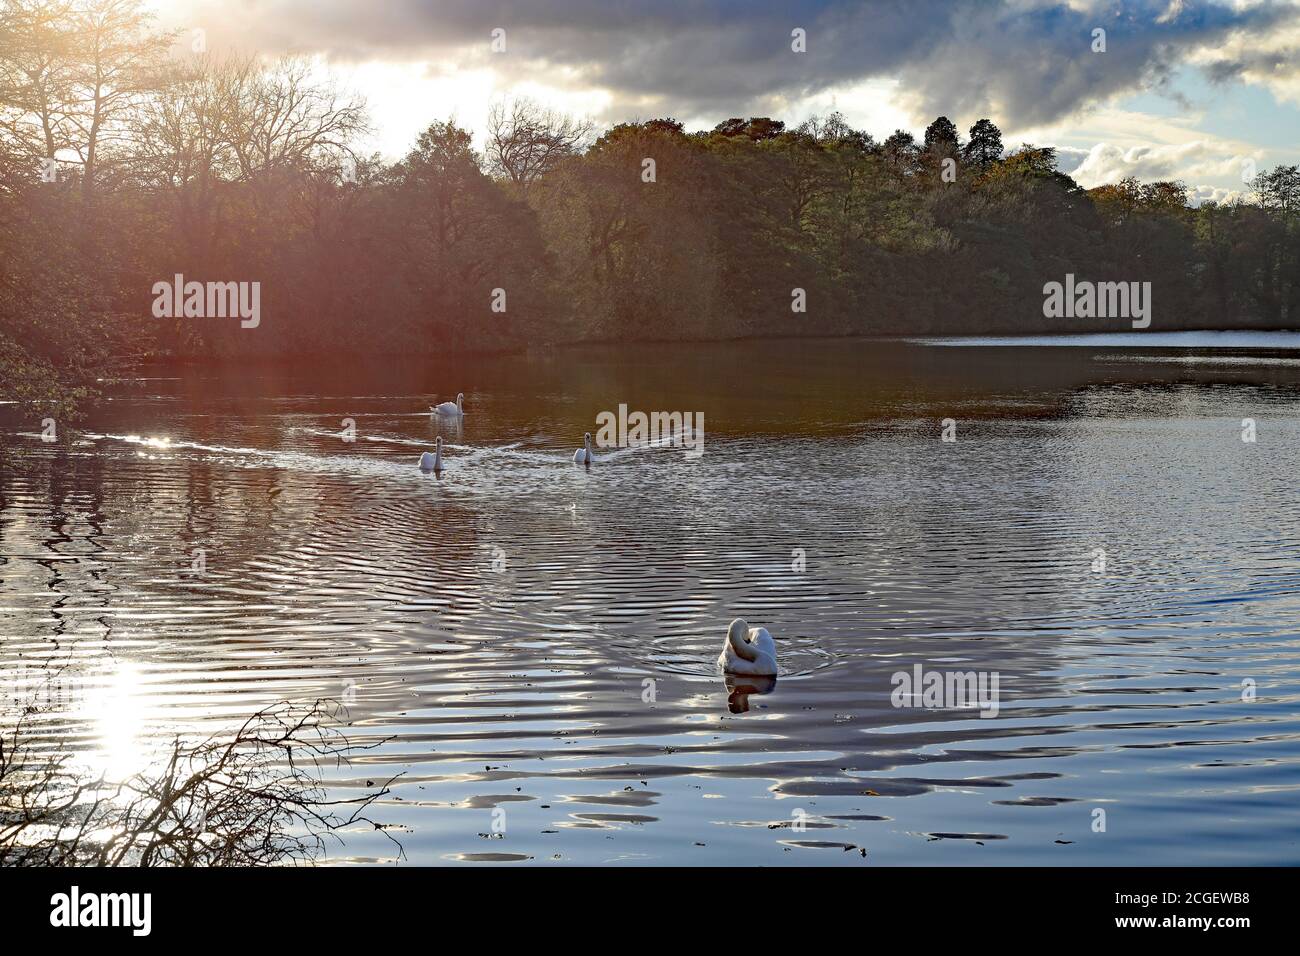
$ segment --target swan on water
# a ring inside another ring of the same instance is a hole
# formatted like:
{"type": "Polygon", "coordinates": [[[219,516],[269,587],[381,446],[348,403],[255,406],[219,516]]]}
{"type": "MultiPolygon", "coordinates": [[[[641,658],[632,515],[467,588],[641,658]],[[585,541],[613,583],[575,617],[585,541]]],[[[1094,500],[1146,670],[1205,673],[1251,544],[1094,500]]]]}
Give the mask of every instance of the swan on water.
{"type": "Polygon", "coordinates": [[[590,465],[594,460],[594,454],[591,447],[591,434],[587,431],[584,435],[584,447],[575,451],[573,460],[575,464],[590,465]]]}
{"type": "Polygon", "coordinates": [[[427,451],[423,452],[420,458],[419,464],[420,470],[438,472],[442,470],[443,466],[442,461],[442,451],[443,441],[441,436],[437,436],[435,446],[435,451],[431,453],[427,451]]]}
{"type": "Polygon", "coordinates": [[[431,412],[438,415],[442,415],[455,416],[459,417],[463,416],[463,407],[464,393],[458,393],[455,402],[443,402],[430,408],[431,412]]]}
{"type": "Polygon", "coordinates": [[[774,640],[768,631],[763,627],[750,628],[745,620],[737,618],[729,626],[723,650],[718,658],[718,664],[724,673],[765,676],[774,676],[778,673],[774,640]]]}

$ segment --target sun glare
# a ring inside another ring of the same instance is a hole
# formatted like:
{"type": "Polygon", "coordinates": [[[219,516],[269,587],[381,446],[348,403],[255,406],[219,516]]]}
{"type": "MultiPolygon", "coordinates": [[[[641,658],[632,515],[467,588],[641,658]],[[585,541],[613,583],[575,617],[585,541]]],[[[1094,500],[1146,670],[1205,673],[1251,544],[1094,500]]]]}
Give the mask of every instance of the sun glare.
{"type": "Polygon", "coordinates": [[[88,693],[85,711],[95,743],[94,749],[86,755],[86,761],[96,773],[101,773],[109,781],[122,781],[146,768],[147,758],[142,741],[150,707],[146,684],[138,664],[127,662],[118,665],[103,684],[88,693]]]}

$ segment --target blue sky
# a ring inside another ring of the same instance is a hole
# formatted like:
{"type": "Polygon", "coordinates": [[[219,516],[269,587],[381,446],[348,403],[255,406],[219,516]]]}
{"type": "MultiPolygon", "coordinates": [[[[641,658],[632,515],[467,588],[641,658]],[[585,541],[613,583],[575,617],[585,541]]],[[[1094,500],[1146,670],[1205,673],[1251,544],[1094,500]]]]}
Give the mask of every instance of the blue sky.
{"type": "MultiPolygon", "coordinates": [[[[1050,138],[1063,150],[1062,168],[1073,171],[1071,150],[1095,150],[1099,144],[1121,144],[1129,148],[1153,147],[1153,152],[1126,162],[1140,178],[1181,178],[1191,186],[1211,187],[1237,193],[1244,189],[1240,176],[1206,169],[1228,157],[1253,160],[1258,169],[1300,162],[1300,104],[1277,96],[1266,87],[1242,82],[1213,83],[1201,68],[1189,65],[1182,67],[1165,92],[1148,90],[1118,98],[1111,109],[1094,116],[1084,112],[1056,125],[1050,138]],[[1160,148],[1187,142],[1183,137],[1205,144],[1202,151],[1185,150],[1178,159],[1160,148]],[[1120,117],[1149,117],[1154,121],[1133,132],[1116,119],[1120,117]],[[1162,155],[1170,158],[1172,173],[1159,161],[1162,155]]],[[[1103,181],[1114,181],[1121,165],[1114,160],[1096,165],[1111,174],[1102,176],[1103,181]]]]}

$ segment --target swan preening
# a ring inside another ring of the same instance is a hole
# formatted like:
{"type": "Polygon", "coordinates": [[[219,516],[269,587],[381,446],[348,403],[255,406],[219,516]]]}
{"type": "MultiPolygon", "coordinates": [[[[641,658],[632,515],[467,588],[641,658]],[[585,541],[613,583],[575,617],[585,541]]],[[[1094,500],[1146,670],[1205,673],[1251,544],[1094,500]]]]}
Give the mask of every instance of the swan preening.
{"type": "Polygon", "coordinates": [[[464,393],[458,393],[455,402],[443,402],[430,408],[431,412],[438,415],[463,417],[463,407],[464,393]]]}
{"type": "Polygon", "coordinates": [[[575,451],[573,460],[575,464],[589,465],[593,463],[594,459],[594,454],[591,447],[592,439],[589,431],[584,434],[584,447],[575,451]]]}
{"type": "Polygon", "coordinates": [[[442,451],[443,441],[441,436],[437,436],[435,444],[435,451],[431,453],[427,451],[423,452],[420,458],[419,464],[420,470],[438,472],[442,470],[442,451]]]}
{"type": "Polygon", "coordinates": [[[738,618],[730,623],[723,649],[718,659],[718,665],[725,673],[761,676],[776,676],[778,672],[774,640],[768,631],[763,627],[750,628],[745,620],[738,618]]]}

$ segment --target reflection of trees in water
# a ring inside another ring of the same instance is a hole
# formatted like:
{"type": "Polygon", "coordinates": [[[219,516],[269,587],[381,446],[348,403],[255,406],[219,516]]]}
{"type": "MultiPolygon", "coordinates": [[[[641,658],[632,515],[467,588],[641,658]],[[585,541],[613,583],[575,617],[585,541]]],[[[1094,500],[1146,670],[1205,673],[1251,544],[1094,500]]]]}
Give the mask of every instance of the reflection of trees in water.
{"type": "Polygon", "coordinates": [[[333,800],[321,784],[321,770],[381,744],[356,745],[339,728],[340,708],[329,701],[303,707],[281,703],[254,713],[232,734],[216,734],[192,745],[177,739],[160,765],[120,783],[80,775],[68,753],[51,758],[33,755],[34,736],[27,725],[30,709],[0,735],[0,865],[85,866],[244,866],[313,861],[324,853],[327,839],[358,823],[385,830],[365,814],[374,801],[389,792],[388,783],[352,799],[333,800]]]}

